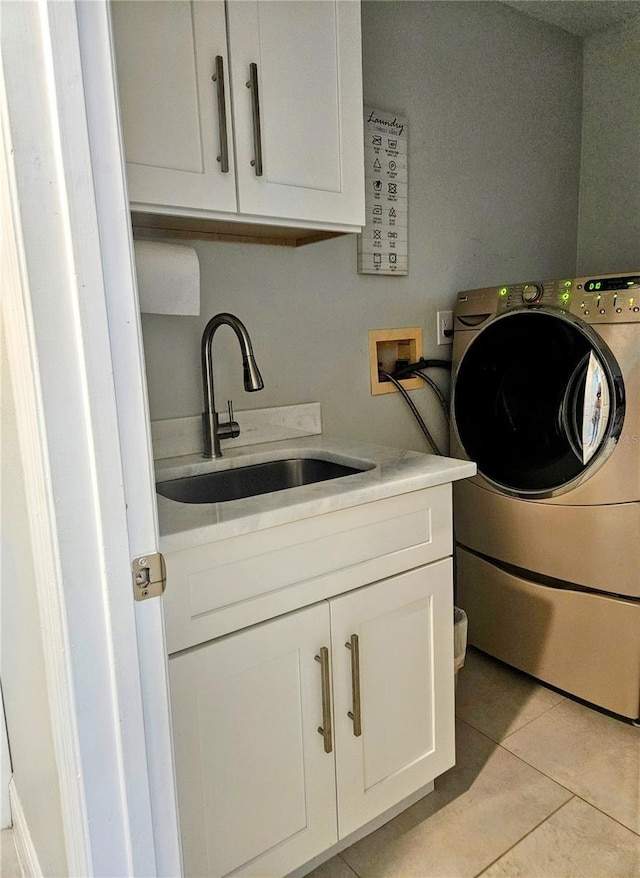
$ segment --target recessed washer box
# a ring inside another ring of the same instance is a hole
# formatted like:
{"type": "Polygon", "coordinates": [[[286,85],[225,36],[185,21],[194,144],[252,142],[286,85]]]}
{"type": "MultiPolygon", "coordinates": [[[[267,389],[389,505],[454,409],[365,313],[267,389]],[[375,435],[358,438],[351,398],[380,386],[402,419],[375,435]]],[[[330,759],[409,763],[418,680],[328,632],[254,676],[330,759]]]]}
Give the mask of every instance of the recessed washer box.
{"type": "MultiPolygon", "coordinates": [[[[369,330],[369,348],[371,392],[374,395],[398,391],[392,382],[380,380],[379,372],[380,368],[389,373],[394,372],[396,360],[407,360],[411,363],[417,362],[423,356],[423,341],[422,328],[418,327],[408,328],[373,330],[369,330]]],[[[421,378],[414,377],[400,380],[401,385],[407,390],[416,389],[422,386],[421,378]]]]}

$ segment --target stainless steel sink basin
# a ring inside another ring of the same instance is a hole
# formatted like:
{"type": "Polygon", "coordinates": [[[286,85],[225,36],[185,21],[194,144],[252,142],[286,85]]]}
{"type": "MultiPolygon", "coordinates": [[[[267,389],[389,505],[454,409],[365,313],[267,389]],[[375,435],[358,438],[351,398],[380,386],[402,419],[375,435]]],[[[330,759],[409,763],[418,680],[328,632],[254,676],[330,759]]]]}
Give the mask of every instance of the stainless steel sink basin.
{"type": "Polygon", "coordinates": [[[222,502],[239,499],[351,475],[371,469],[373,465],[361,465],[357,467],[319,458],[294,458],[273,461],[158,482],[156,488],[158,494],[179,502],[195,504],[222,502]]]}

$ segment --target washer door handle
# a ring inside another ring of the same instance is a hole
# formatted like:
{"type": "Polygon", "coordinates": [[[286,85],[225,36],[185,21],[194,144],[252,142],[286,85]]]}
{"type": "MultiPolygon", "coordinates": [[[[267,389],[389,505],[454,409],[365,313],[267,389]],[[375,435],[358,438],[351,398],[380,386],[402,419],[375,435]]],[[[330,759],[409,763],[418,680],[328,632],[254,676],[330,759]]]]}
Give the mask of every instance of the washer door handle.
{"type": "Polygon", "coordinates": [[[609,422],[610,406],[610,395],[607,377],[602,365],[592,350],[590,354],[585,377],[583,414],[582,419],[582,458],[585,465],[589,462],[600,446],[609,422]]]}

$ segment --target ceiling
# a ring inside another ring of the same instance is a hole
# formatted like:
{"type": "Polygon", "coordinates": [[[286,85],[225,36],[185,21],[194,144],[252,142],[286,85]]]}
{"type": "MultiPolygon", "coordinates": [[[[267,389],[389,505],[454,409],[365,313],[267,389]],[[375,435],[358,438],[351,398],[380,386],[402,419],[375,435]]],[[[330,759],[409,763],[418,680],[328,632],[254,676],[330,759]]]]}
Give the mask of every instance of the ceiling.
{"type": "Polygon", "coordinates": [[[502,0],[512,7],[526,14],[561,28],[573,34],[584,37],[603,31],[640,15],[640,3],[635,0],[502,0]]]}

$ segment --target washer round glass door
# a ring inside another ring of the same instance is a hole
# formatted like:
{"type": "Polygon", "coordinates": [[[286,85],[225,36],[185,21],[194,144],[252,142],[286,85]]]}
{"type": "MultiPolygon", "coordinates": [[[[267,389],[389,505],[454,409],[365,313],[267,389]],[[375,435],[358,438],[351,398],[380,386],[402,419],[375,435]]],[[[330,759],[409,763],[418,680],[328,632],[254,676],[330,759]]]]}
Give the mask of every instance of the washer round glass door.
{"type": "Polygon", "coordinates": [[[568,490],[600,466],[612,449],[621,430],[624,413],[624,393],[622,377],[615,359],[602,339],[584,322],[563,312],[540,308],[535,310],[517,309],[494,319],[478,332],[464,353],[454,378],[453,399],[453,418],[458,437],[467,455],[477,463],[479,473],[495,486],[510,494],[532,498],[550,496],[568,490]]]}

